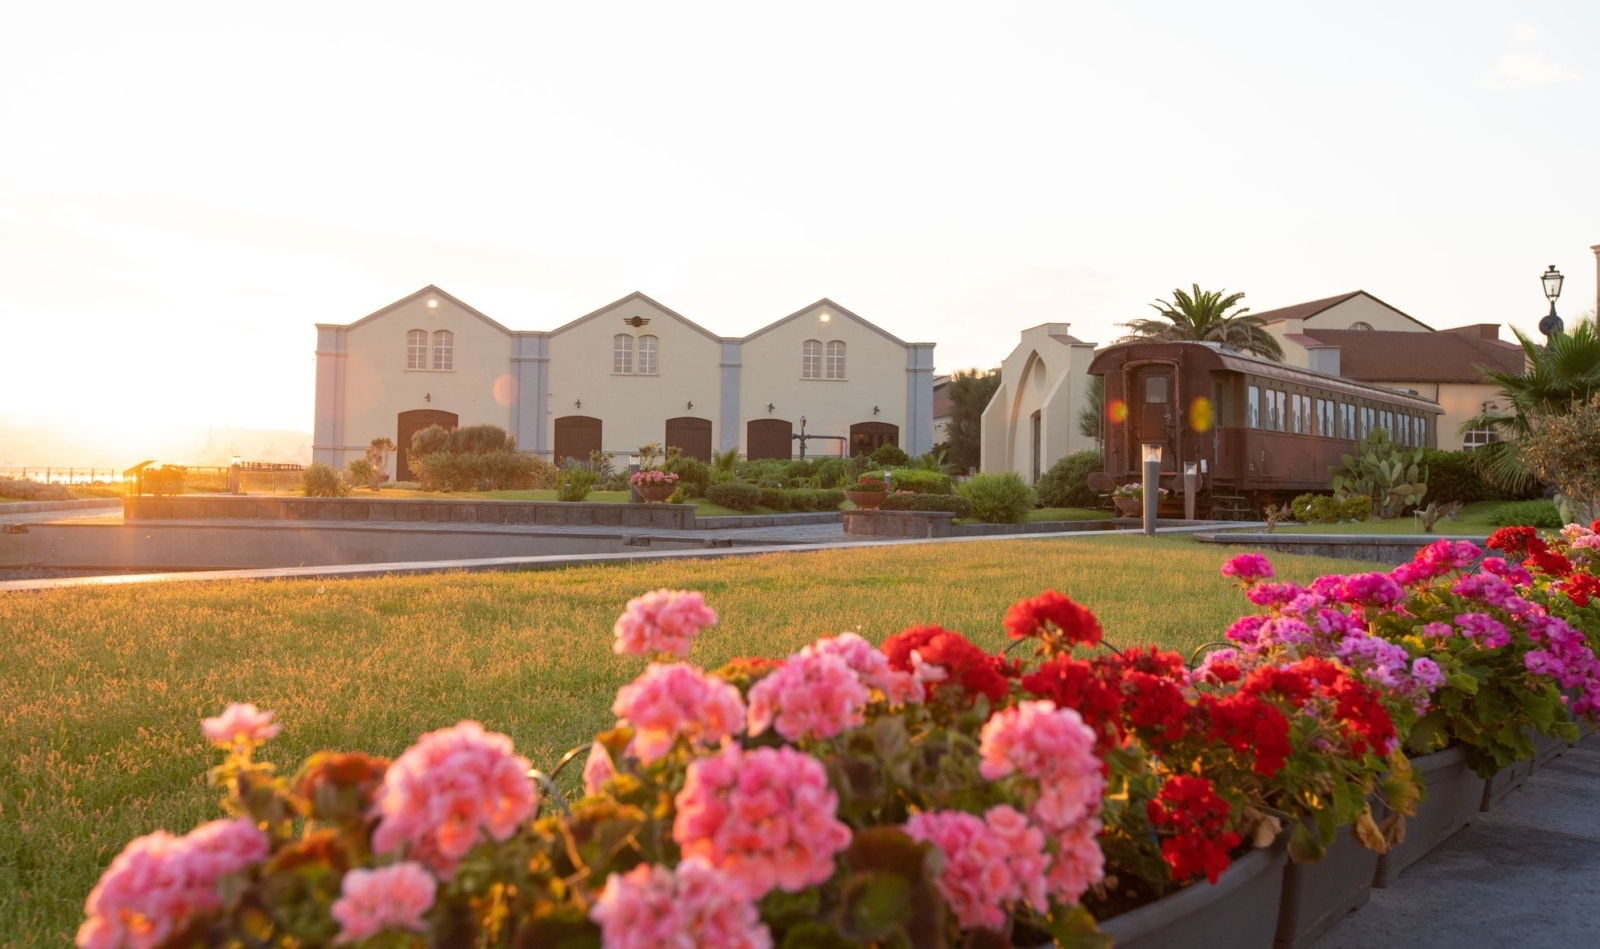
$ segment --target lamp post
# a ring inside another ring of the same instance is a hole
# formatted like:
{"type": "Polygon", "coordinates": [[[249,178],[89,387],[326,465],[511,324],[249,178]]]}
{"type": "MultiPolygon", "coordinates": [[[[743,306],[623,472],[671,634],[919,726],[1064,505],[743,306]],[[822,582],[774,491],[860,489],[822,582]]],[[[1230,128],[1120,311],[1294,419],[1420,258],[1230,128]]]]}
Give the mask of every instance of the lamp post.
{"type": "Polygon", "coordinates": [[[1199,477],[1199,462],[1184,462],[1185,519],[1191,521],[1196,519],[1197,493],[1199,477]]]}
{"type": "Polygon", "coordinates": [[[1155,533],[1159,500],[1159,472],[1162,453],[1161,443],[1142,443],[1143,471],[1142,493],[1143,501],[1143,534],[1152,537],[1155,533]]]}
{"type": "Polygon", "coordinates": [[[1552,263],[1541,277],[1544,293],[1550,303],[1549,313],[1539,323],[1539,331],[1546,336],[1548,342],[1550,338],[1562,332],[1564,328],[1563,322],[1556,313],[1556,302],[1560,295],[1564,278],[1552,263]]]}

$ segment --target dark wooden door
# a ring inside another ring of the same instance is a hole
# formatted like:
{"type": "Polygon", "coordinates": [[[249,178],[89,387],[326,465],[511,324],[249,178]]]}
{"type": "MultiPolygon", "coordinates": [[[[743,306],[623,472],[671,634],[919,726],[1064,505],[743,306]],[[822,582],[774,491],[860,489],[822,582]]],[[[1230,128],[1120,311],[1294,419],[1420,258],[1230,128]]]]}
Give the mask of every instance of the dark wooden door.
{"type": "Polygon", "coordinates": [[[459,421],[457,414],[439,410],[423,409],[399,413],[397,421],[397,481],[415,481],[415,476],[409,466],[411,438],[414,434],[436,424],[448,431],[458,427],[459,421]]]}
{"type": "Polygon", "coordinates": [[[787,420],[767,419],[756,419],[747,423],[746,458],[752,460],[765,458],[788,459],[793,458],[793,424],[787,420]]]}
{"type": "Polygon", "coordinates": [[[592,451],[600,451],[602,444],[602,422],[599,418],[584,416],[567,416],[554,419],[554,462],[558,465],[563,464],[568,457],[588,462],[592,451]]]}
{"type": "Polygon", "coordinates": [[[878,447],[885,444],[898,446],[898,426],[881,422],[863,422],[850,425],[850,452],[851,456],[869,455],[878,447]]]}
{"type": "Polygon", "coordinates": [[[1160,443],[1163,448],[1161,470],[1175,470],[1176,463],[1174,442],[1178,417],[1176,413],[1177,397],[1174,374],[1171,366],[1146,366],[1136,370],[1129,415],[1131,440],[1130,447],[1135,465],[1142,464],[1140,446],[1147,442],[1160,443]]]}
{"type": "Polygon", "coordinates": [[[668,448],[677,447],[683,456],[690,457],[709,463],[712,455],[712,422],[707,419],[692,417],[668,418],[665,423],[665,435],[664,446],[668,448]]]}

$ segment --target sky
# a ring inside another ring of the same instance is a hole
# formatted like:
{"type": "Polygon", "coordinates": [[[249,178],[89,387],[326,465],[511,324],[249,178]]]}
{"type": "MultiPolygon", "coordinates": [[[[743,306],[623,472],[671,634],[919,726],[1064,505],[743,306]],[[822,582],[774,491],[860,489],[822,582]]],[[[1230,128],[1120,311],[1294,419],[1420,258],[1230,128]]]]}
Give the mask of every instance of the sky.
{"type": "Polygon", "coordinates": [[[314,401],[315,323],[348,323],[432,283],[516,330],[549,330],[638,289],[720,335],[741,336],[826,296],[907,341],[933,341],[938,372],[998,365],[1027,326],[1064,321],[1078,338],[1106,343],[1176,287],[1239,290],[1257,311],[1362,289],[1436,328],[1487,322],[1533,329],[1547,308],[1538,277],[1552,263],[1568,276],[1558,310],[1569,320],[1594,308],[1600,223],[1600,126],[1592,38],[1600,33],[1600,3],[1574,2],[1118,3],[380,3],[174,4],[0,4],[0,340],[0,465],[196,461],[208,439],[249,453],[308,454],[314,401]]]}

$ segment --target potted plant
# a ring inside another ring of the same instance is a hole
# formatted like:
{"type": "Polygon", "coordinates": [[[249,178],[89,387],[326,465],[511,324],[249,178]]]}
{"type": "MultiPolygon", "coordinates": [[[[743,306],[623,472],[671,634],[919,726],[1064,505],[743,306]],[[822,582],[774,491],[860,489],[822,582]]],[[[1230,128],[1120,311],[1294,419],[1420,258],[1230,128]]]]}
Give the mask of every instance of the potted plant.
{"type": "Polygon", "coordinates": [[[672,496],[677,487],[679,479],[678,474],[657,469],[651,469],[638,471],[630,476],[630,483],[639,493],[646,503],[662,503],[672,496]]]}
{"type": "MultiPolygon", "coordinates": [[[[1111,493],[1112,499],[1119,513],[1126,517],[1138,517],[1142,515],[1144,494],[1143,485],[1137,482],[1118,485],[1111,493]]],[[[1168,493],[1167,489],[1157,487],[1158,498],[1164,498],[1168,493]]]]}
{"type": "Polygon", "coordinates": [[[862,475],[855,483],[847,487],[844,494],[856,509],[873,510],[880,507],[888,491],[887,483],[880,477],[873,475],[862,475]]]}

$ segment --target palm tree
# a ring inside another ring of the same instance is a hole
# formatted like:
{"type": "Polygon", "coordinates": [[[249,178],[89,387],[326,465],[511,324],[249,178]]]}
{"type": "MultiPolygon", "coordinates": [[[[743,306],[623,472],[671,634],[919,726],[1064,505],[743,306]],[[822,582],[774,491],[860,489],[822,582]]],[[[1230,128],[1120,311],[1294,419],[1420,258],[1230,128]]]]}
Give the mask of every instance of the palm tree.
{"type": "Polygon", "coordinates": [[[1264,328],[1264,324],[1258,317],[1248,316],[1249,308],[1234,309],[1245,296],[1243,292],[1205,291],[1194,283],[1192,294],[1179,289],[1173,290],[1173,301],[1158,300],[1150,305],[1162,317],[1135,320],[1119,325],[1131,331],[1120,342],[1143,340],[1186,340],[1216,342],[1228,347],[1282,362],[1284,354],[1276,338],[1264,328]]]}
{"type": "Polygon", "coordinates": [[[1532,431],[1543,416],[1566,414],[1600,390],[1600,335],[1593,316],[1579,320],[1570,333],[1558,332],[1542,347],[1513,327],[1513,331],[1525,353],[1527,370],[1520,374],[1484,367],[1485,380],[1500,387],[1501,408],[1485,411],[1463,422],[1458,431],[1487,430],[1497,432],[1499,440],[1474,450],[1477,469],[1491,484],[1517,494],[1531,486],[1535,478],[1522,457],[1517,440],[1532,431]]]}

